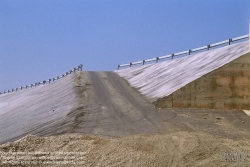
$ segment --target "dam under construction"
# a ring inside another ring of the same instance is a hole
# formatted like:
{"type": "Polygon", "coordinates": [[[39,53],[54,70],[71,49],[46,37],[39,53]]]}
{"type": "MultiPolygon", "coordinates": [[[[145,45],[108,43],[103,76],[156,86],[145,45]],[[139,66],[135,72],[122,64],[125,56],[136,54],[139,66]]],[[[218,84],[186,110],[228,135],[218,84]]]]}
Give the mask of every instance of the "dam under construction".
{"type": "Polygon", "coordinates": [[[106,72],[82,71],[78,70],[68,74],[53,82],[29,89],[0,94],[0,153],[20,151],[26,152],[43,151],[51,152],[60,151],[81,151],[86,152],[86,160],[84,166],[164,166],[164,164],[168,166],[192,166],[194,162],[201,166],[217,166],[230,164],[230,161],[221,161],[221,152],[243,152],[247,155],[241,163],[245,165],[249,164],[250,140],[250,61],[249,44],[248,40],[176,59],[118,70],[106,72]]]}

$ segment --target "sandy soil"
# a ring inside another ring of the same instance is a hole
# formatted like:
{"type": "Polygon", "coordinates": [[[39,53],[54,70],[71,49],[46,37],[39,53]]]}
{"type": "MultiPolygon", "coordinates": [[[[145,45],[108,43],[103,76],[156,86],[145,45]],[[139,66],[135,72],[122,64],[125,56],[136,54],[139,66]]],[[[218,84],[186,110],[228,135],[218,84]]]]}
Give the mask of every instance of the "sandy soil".
{"type": "MultiPolygon", "coordinates": [[[[0,145],[1,155],[5,152],[39,152],[47,152],[51,153],[60,152],[80,152],[85,154],[77,155],[76,154],[75,161],[78,157],[78,161],[83,163],[80,165],[70,163],[61,166],[94,166],[107,166],[111,167],[122,166],[153,166],[157,167],[182,166],[248,166],[250,162],[249,156],[250,150],[250,145],[249,140],[234,140],[217,137],[200,133],[181,131],[165,135],[138,135],[115,138],[109,138],[91,137],[78,134],[71,134],[47,137],[38,137],[33,135],[29,135],[15,142],[0,145]],[[244,153],[245,157],[229,161],[225,160],[223,157],[223,152],[236,153],[244,153]]],[[[1,167],[12,166],[9,164],[2,164],[1,167]]],[[[59,166],[61,165],[53,165],[39,165],[42,166],[59,166]]],[[[33,165],[18,165],[26,167],[33,165]]],[[[39,163],[39,161],[32,160],[34,162],[39,163]]],[[[62,157],[66,158],[66,155],[62,157]]]]}

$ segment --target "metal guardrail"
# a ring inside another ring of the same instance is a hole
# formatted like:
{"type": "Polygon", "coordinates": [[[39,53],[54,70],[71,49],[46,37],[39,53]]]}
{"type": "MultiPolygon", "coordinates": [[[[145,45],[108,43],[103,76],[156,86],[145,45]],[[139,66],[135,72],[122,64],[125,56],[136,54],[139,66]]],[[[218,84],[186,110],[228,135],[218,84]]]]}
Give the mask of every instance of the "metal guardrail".
{"type": "Polygon", "coordinates": [[[184,55],[186,54],[190,55],[192,53],[199,51],[210,50],[208,49],[212,48],[226,44],[230,45],[233,42],[249,38],[249,35],[246,35],[238,37],[234,38],[231,38],[227,40],[216,43],[201,47],[193,49],[192,49],[185,51],[172,54],[159,57],[149,59],[135,62],[133,62],[125,64],[121,64],[117,66],[118,71],[121,67],[132,67],[133,65],[137,65],[139,64],[144,65],[146,63],[151,62],[153,61],[157,63],[160,60],[168,58],[172,58],[172,59],[176,56],[184,55]]]}
{"type": "Polygon", "coordinates": [[[31,88],[36,87],[41,85],[50,84],[51,82],[55,82],[55,81],[60,79],[72,73],[74,73],[78,71],[82,71],[82,64],[80,64],[80,65],[75,68],[74,68],[68,72],[67,72],[64,74],[60,76],[58,76],[54,78],[46,80],[32,84],[19,87],[18,87],[14,89],[9,90],[2,92],[0,92],[0,95],[3,94],[14,92],[17,92],[15,91],[31,88]]]}

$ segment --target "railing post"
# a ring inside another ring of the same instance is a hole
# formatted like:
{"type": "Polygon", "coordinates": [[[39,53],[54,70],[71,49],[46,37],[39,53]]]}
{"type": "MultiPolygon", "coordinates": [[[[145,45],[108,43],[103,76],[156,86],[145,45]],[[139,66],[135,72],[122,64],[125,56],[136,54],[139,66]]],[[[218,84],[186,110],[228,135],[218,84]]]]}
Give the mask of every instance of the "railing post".
{"type": "Polygon", "coordinates": [[[78,67],[78,71],[82,71],[82,65],[81,63],[78,67]]]}
{"type": "Polygon", "coordinates": [[[132,63],[130,63],[130,68],[132,65],[132,63]]]}
{"type": "Polygon", "coordinates": [[[210,46],[211,45],[207,45],[207,50],[209,50],[210,46]]]}
{"type": "Polygon", "coordinates": [[[160,57],[156,57],[156,64],[158,62],[159,58],[160,57]]]}
{"type": "Polygon", "coordinates": [[[118,71],[120,66],[120,65],[118,65],[117,68],[118,71]]]}
{"type": "Polygon", "coordinates": [[[192,50],[190,48],[189,52],[189,55],[191,55],[192,50]]]}
{"type": "Polygon", "coordinates": [[[232,40],[230,37],[228,44],[229,42],[229,46],[231,44],[232,40]]]}
{"type": "Polygon", "coordinates": [[[145,64],[145,60],[143,60],[143,66],[145,64]]]}
{"type": "Polygon", "coordinates": [[[174,54],[171,55],[173,60],[174,57],[174,54]]]}

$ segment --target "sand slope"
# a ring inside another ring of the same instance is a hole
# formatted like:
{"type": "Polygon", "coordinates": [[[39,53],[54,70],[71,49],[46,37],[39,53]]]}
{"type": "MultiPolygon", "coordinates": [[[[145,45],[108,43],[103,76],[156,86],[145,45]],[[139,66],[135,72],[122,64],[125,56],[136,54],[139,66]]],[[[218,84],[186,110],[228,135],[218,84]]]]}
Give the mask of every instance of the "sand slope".
{"type": "MultiPolygon", "coordinates": [[[[185,166],[236,166],[236,162],[226,162],[221,160],[221,152],[243,152],[248,155],[247,159],[240,163],[241,166],[247,166],[249,162],[250,146],[249,148],[250,132],[250,117],[240,110],[210,110],[188,109],[155,109],[154,106],[135,89],[131,87],[127,81],[123,79],[113,72],[77,72],[66,77],[54,83],[36,88],[8,94],[0,96],[0,143],[0,166],[17,166],[8,164],[5,165],[1,164],[4,154],[11,152],[28,152],[30,153],[38,151],[55,152],[86,152],[86,163],[81,165],[74,165],[70,164],[62,166],[185,166]]],[[[41,166],[59,166],[50,164],[41,166]]],[[[29,167],[32,165],[18,165],[25,167],[29,167]]]]}
{"type": "Polygon", "coordinates": [[[168,134],[183,130],[208,133],[213,135],[236,139],[240,139],[250,137],[249,133],[250,119],[245,113],[239,110],[230,111],[202,110],[184,109],[186,110],[174,110],[170,109],[164,110],[155,109],[154,105],[150,103],[145,99],[123,79],[113,72],[78,72],[75,74],[69,75],[55,83],[36,88],[13,93],[0,96],[1,111],[0,120],[0,143],[16,140],[28,134],[33,134],[41,136],[48,136],[67,133],[81,133],[87,135],[98,135],[104,137],[115,137],[142,134],[168,134]]]}

